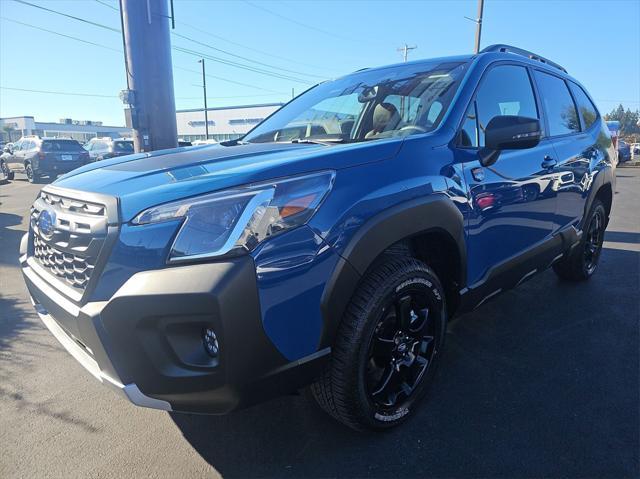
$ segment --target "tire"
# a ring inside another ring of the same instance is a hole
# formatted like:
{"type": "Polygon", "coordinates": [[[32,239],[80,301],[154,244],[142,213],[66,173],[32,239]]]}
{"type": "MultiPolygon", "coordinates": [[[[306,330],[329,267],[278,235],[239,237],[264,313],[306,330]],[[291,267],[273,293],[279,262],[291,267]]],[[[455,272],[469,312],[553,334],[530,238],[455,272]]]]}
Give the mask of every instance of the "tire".
{"type": "Polygon", "coordinates": [[[38,183],[40,179],[38,174],[33,170],[31,163],[26,163],[25,166],[25,172],[27,176],[28,181],[31,183],[38,183]]]}
{"type": "Polygon", "coordinates": [[[7,165],[3,160],[0,164],[0,169],[3,173],[7,181],[8,180],[13,180],[13,173],[8,167],[7,165]]]}
{"type": "Polygon", "coordinates": [[[567,256],[553,266],[555,273],[562,279],[570,281],[586,281],[596,272],[602,248],[607,221],[606,211],[603,204],[600,200],[596,199],[593,204],[586,223],[581,240],[570,252],[567,256]]]}
{"type": "Polygon", "coordinates": [[[414,258],[394,255],[386,258],[365,276],[352,298],[338,330],[330,362],[320,379],[311,386],[311,393],[322,408],[337,420],[356,430],[384,430],[398,425],[408,418],[426,392],[436,370],[444,340],[447,317],[444,290],[436,275],[428,266],[414,258]]]}

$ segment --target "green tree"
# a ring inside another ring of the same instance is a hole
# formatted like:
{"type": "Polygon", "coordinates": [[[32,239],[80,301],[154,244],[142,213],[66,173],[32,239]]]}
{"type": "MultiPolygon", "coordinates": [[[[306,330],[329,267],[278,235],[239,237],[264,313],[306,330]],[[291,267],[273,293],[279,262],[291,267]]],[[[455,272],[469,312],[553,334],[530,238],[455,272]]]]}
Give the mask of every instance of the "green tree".
{"type": "Polygon", "coordinates": [[[605,120],[615,120],[620,122],[620,136],[626,136],[640,134],[640,111],[631,111],[629,108],[625,109],[621,103],[618,107],[614,108],[609,114],[605,115],[605,120]]]}

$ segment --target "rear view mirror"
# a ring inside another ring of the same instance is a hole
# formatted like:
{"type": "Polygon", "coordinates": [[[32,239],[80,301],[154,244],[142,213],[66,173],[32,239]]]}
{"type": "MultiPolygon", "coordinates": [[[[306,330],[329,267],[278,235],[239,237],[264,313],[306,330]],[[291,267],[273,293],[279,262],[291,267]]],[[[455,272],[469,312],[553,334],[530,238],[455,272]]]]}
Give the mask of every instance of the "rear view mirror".
{"type": "Polygon", "coordinates": [[[540,123],[538,119],[516,116],[504,115],[506,116],[496,116],[489,121],[485,130],[485,147],[479,151],[481,166],[489,166],[497,161],[500,151],[511,149],[525,149],[532,148],[538,145],[541,137],[541,132],[540,123]]]}
{"type": "Polygon", "coordinates": [[[362,92],[359,93],[358,97],[358,101],[361,103],[367,103],[373,100],[377,97],[378,91],[378,86],[373,86],[375,87],[365,87],[362,92]]]}

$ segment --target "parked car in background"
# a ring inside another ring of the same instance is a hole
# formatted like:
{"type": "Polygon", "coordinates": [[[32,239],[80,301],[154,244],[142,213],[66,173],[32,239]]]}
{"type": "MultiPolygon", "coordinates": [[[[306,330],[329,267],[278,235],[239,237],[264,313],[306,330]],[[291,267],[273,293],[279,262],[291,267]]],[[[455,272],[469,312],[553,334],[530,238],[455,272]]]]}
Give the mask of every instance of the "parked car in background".
{"type": "Polygon", "coordinates": [[[620,163],[627,162],[631,160],[631,150],[630,145],[623,140],[619,138],[617,148],[618,156],[618,160],[620,163]]]}
{"type": "MultiPolygon", "coordinates": [[[[334,418],[355,429],[384,430],[399,424],[417,410],[441,361],[449,318],[469,311],[551,267],[563,281],[586,281],[596,273],[614,195],[616,155],[607,126],[585,89],[560,66],[533,53],[505,45],[494,45],[477,54],[419,61],[363,70],[313,87],[284,106],[242,138],[203,148],[176,149],[89,165],[44,188],[32,206],[30,227],[20,246],[21,269],[36,311],[54,336],[94,377],[140,406],[180,412],[221,414],[309,386],[317,402],[334,418]],[[82,227],[82,236],[70,233],[82,227]]],[[[564,295],[552,285],[543,295],[564,295]]],[[[536,363],[519,371],[530,375],[536,363]]],[[[530,344],[544,355],[544,344],[530,344]]],[[[489,360],[470,367],[491,367],[489,360]]],[[[598,283],[584,290],[597,291],[598,283]]]]}
{"type": "Polygon", "coordinates": [[[45,176],[53,180],[59,175],[69,172],[89,162],[89,155],[78,141],[72,139],[58,138],[42,138],[38,136],[26,136],[9,146],[7,145],[0,158],[0,169],[4,170],[8,177],[12,179],[15,173],[24,173],[30,182],[35,183],[45,176]]]}
{"type": "Polygon", "coordinates": [[[640,143],[634,143],[630,145],[630,146],[632,158],[634,160],[640,160],[640,143]]]}
{"type": "Polygon", "coordinates": [[[197,146],[213,144],[218,144],[218,141],[211,139],[207,139],[209,140],[196,140],[192,142],[192,146],[197,146]]]}
{"type": "Polygon", "coordinates": [[[97,137],[92,139],[84,145],[85,149],[89,152],[90,158],[92,162],[99,161],[105,159],[132,154],[134,153],[134,145],[132,140],[123,138],[115,139],[108,137],[97,137]]]}
{"type": "Polygon", "coordinates": [[[179,140],[178,141],[178,147],[186,147],[193,146],[191,141],[179,140]]]}
{"type": "Polygon", "coordinates": [[[2,144],[2,149],[0,153],[0,178],[3,181],[12,180],[14,177],[14,173],[9,168],[5,160],[7,155],[12,151],[13,147],[13,143],[8,143],[2,144]]]}

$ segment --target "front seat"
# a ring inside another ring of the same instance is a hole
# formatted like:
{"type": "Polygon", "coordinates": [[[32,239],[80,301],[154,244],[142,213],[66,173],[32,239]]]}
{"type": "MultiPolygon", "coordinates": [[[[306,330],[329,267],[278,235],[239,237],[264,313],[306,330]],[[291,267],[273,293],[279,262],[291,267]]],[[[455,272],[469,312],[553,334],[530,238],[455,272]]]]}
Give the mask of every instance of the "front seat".
{"type": "Polygon", "coordinates": [[[373,113],[372,124],[373,129],[366,134],[365,138],[371,138],[385,131],[389,131],[397,129],[397,128],[400,123],[401,117],[396,107],[390,103],[379,103],[375,108],[373,113]]]}

